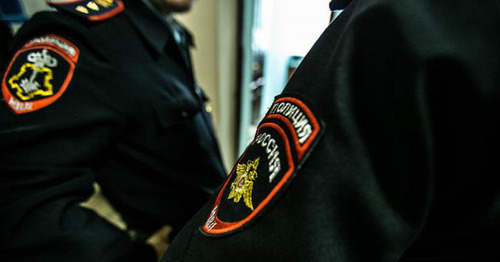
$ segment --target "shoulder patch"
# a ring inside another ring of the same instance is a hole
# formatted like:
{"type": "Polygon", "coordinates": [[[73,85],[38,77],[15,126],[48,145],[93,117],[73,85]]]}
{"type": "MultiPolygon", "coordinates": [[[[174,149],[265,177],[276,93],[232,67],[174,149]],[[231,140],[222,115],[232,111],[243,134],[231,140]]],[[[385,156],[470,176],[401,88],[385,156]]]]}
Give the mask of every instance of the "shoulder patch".
{"type": "Polygon", "coordinates": [[[45,107],[55,102],[65,92],[68,85],[72,78],[76,63],[79,57],[79,49],[69,41],[55,35],[45,35],[33,39],[27,42],[14,56],[4,75],[2,82],[2,93],[6,102],[13,111],[17,114],[32,112],[45,107]]]}
{"type": "Polygon", "coordinates": [[[200,227],[200,231],[207,236],[220,236],[229,234],[243,229],[269,208],[290,183],[316,144],[322,133],[323,125],[302,99],[288,95],[278,96],[258,128],[254,138],[237,162],[230,175],[218,194],[211,212],[204,224],[200,227]]]}
{"type": "Polygon", "coordinates": [[[71,13],[79,17],[86,19],[90,21],[99,21],[108,19],[120,13],[124,10],[124,6],[121,0],[78,0],[56,1],[47,0],[48,4],[60,10],[63,10],[71,13]]]}

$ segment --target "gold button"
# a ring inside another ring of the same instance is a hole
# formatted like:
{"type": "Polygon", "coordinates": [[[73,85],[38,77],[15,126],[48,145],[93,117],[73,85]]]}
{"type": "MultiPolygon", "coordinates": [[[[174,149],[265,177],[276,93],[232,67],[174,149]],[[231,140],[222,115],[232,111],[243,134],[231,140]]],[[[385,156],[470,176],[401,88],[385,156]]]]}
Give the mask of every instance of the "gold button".
{"type": "Polygon", "coordinates": [[[208,104],[205,108],[208,113],[211,113],[213,110],[213,108],[209,105],[208,104]]]}

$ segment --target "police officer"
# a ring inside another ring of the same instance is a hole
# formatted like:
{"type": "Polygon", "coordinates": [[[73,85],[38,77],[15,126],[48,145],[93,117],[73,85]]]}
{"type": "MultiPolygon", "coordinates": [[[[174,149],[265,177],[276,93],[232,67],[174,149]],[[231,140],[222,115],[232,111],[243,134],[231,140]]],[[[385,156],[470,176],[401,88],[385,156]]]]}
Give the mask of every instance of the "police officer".
{"type": "MultiPolygon", "coordinates": [[[[498,155],[500,124],[500,12],[498,2],[493,0],[474,2],[467,1],[405,0],[353,0],[326,30],[305,58],[281,95],[277,97],[259,126],[254,139],[239,159],[224,185],[179,234],[166,254],[163,262],[198,261],[423,261],[500,261],[500,197],[498,155]]],[[[332,8],[342,8],[341,2],[332,2],[332,8]]]]}
{"type": "Polygon", "coordinates": [[[57,11],[36,13],[18,32],[14,41],[14,53],[2,80],[2,99],[0,107],[0,250],[0,261],[153,261],[165,250],[167,230],[163,230],[149,242],[156,248],[157,253],[142,241],[163,226],[168,224],[174,229],[180,229],[222,181],[225,174],[210,117],[205,110],[206,97],[194,80],[189,51],[193,41],[188,31],[166,14],[188,10],[192,1],[80,0],[76,1],[48,1],[57,11]],[[89,197],[95,180],[99,183],[104,194],[126,223],[128,229],[140,236],[138,241],[132,241],[127,233],[119,230],[90,210],[81,207],[79,203],[89,197]]]}

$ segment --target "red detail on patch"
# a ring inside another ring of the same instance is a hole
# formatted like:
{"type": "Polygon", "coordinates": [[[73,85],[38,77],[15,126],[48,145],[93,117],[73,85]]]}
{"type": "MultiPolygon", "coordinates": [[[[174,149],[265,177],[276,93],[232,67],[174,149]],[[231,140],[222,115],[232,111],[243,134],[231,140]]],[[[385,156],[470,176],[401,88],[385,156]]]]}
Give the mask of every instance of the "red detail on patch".
{"type": "MultiPolygon", "coordinates": [[[[91,15],[87,16],[88,21],[100,21],[108,19],[120,13],[124,10],[124,6],[121,0],[114,0],[116,1],[113,1],[117,3],[117,7],[114,8],[103,14],[93,16],[91,15]]],[[[61,2],[53,2],[49,0],[46,0],[46,3],[50,5],[58,5],[71,4],[86,1],[84,0],[69,0],[61,2]]]]}
{"type": "Polygon", "coordinates": [[[277,114],[271,114],[267,115],[264,119],[277,119],[284,123],[289,129],[289,131],[293,134],[293,144],[295,145],[297,152],[299,162],[303,157],[308,148],[309,148],[319,134],[320,132],[320,125],[318,121],[310,109],[301,101],[295,98],[289,97],[283,97],[276,100],[273,104],[274,105],[280,102],[286,101],[292,103],[302,109],[306,116],[310,121],[313,127],[313,132],[303,145],[299,144],[299,139],[292,124],[288,118],[284,116],[277,114]]]}
{"type": "MultiPolygon", "coordinates": [[[[284,174],[282,178],[264,200],[244,219],[237,222],[225,222],[220,220],[217,216],[219,205],[223,195],[229,183],[236,172],[236,168],[234,168],[231,174],[227,179],[224,185],[221,189],[216,200],[211,213],[204,224],[202,228],[203,231],[208,234],[215,235],[225,234],[240,228],[252,220],[273,198],[291,177],[295,169],[295,165],[293,161],[289,141],[285,132],[275,123],[264,123],[259,128],[255,137],[260,133],[260,129],[267,127],[275,129],[283,139],[286,153],[286,158],[289,164],[289,170],[284,174]],[[209,229],[206,225],[211,221],[215,222],[215,225],[209,229]]],[[[241,157],[240,160],[244,158],[246,150],[241,157]]]]}
{"type": "Polygon", "coordinates": [[[76,54],[72,56],[65,50],[53,43],[48,42],[32,43],[25,44],[23,48],[17,51],[4,74],[2,82],[2,93],[5,101],[14,113],[19,114],[27,113],[35,111],[48,106],[58,100],[66,90],[73,76],[76,62],[77,62],[79,54],[79,49],[68,41],[60,37],[49,35],[75,48],[76,54]],[[49,97],[33,101],[21,101],[11,94],[7,86],[7,77],[11,70],[12,66],[20,54],[24,52],[43,48],[48,49],[53,52],[54,52],[67,61],[69,65],[69,70],[65,79],[57,93],[49,97]]]}
{"type": "Polygon", "coordinates": [[[50,34],[49,35],[45,35],[38,37],[35,38],[29,41],[24,45],[22,50],[19,51],[25,50],[30,47],[39,46],[51,46],[56,48],[67,54],[67,55],[75,64],[78,60],[80,54],[79,50],[75,45],[63,38],[56,35],[50,34]],[[71,47],[75,49],[75,53],[73,56],[61,47],[54,43],[50,42],[34,42],[32,43],[30,42],[36,39],[40,39],[41,38],[54,38],[71,47]]]}
{"type": "Polygon", "coordinates": [[[118,6],[115,9],[111,10],[107,13],[101,15],[95,16],[90,16],[89,15],[88,20],[93,21],[99,21],[108,19],[120,13],[124,10],[124,6],[122,2],[119,0],[115,0],[118,6]]]}

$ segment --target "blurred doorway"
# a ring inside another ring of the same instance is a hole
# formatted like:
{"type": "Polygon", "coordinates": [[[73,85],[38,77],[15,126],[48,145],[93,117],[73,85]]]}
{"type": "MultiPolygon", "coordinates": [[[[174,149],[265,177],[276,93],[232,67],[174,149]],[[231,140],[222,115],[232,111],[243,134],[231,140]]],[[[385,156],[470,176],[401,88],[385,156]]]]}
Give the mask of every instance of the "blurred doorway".
{"type": "Polygon", "coordinates": [[[273,101],[275,96],[281,92],[296,68],[329,23],[330,11],[328,5],[330,0],[242,0],[241,5],[242,12],[241,41],[242,50],[241,57],[241,68],[239,132],[238,151],[241,154],[248,144],[252,140],[259,122],[273,101]]]}

